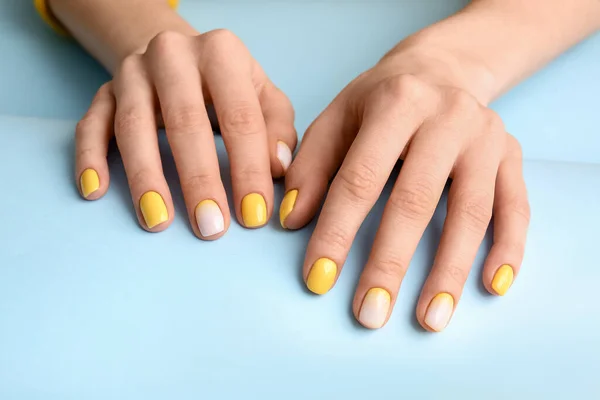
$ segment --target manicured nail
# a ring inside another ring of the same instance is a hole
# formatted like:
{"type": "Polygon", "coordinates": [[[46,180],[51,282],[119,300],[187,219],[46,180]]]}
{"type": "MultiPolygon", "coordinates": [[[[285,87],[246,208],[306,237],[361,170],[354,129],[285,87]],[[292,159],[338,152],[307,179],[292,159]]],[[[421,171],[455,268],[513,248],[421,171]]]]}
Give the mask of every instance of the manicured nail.
{"type": "Polygon", "coordinates": [[[391,296],[387,290],[380,288],[371,288],[367,293],[360,308],[358,319],[361,324],[367,328],[374,329],[381,328],[384,324],[388,315],[391,302],[391,296]]]}
{"type": "Polygon", "coordinates": [[[454,299],[449,293],[440,293],[433,298],[426,312],[424,323],[433,330],[439,332],[445,328],[449,322],[454,308],[454,299]]]}
{"type": "Polygon", "coordinates": [[[279,213],[281,226],[286,229],[285,220],[288,216],[293,210],[298,194],[298,190],[294,189],[287,192],[282,201],[280,207],[279,213]]]}
{"type": "Polygon", "coordinates": [[[312,266],[307,279],[307,287],[313,293],[321,295],[327,293],[332,288],[337,272],[337,266],[335,262],[327,258],[319,258],[312,266]]]}
{"type": "Polygon", "coordinates": [[[287,145],[287,144],[281,141],[277,141],[277,157],[279,160],[283,168],[284,172],[288,169],[292,161],[292,153],[290,149],[287,145]]]}
{"type": "Polygon", "coordinates": [[[85,199],[86,198],[95,191],[99,189],[100,184],[98,175],[96,171],[92,169],[87,169],[83,171],[80,177],[80,184],[82,193],[85,199]]]}
{"type": "Polygon", "coordinates": [[[496,272],[493,279],[492,284],[492,288],[497,294],[501,296],[505,295],[508,290],[511,286],[514,278],[514,273],[513,268],[509,265],[502,265],[496,272]]]}
{"type": "Polygon", "coordinates": [[[219,206],[214,200],[203,200],[196,206],[195,213],[196,221],[201,234],[204,237],[209,237],[221,233],[224,229],[224,218],[219,206]]]}
{"type": "Polygon", "coordinates": [[[151,191],[144,193],[140,200],[140,208],[147,227],[150,229],[168,220],[169,219],[167,207],[161,195],[154,191],[151,191]]]}
{"type": "Polygon", "coordinates": [[[256,193],[252,193],[245,196],[242,200],[242,216],[244,224],[247,228],[254,228],[263,226],[267,221],[267,210],[265,201],[262,195],[256,193]]]}

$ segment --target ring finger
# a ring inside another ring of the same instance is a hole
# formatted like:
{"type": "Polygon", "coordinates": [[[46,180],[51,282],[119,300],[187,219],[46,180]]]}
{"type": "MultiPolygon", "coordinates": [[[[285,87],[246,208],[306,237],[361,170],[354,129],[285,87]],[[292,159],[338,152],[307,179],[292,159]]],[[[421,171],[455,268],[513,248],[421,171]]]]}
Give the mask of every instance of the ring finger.
{"type": "Polygon", "coordinates": [[[500,139],[503,135],[494,131],[479,139],[480,144],[465,154],[456,167],[453,181],[449,192],[448,209],[440,243],[431,272],[423,287],[416,311],[418,320],[425,329],[438,332],[443,330],[449,322],[456,307],[474,260],[491,220],[496,178],[502,146],[500,139]]]}

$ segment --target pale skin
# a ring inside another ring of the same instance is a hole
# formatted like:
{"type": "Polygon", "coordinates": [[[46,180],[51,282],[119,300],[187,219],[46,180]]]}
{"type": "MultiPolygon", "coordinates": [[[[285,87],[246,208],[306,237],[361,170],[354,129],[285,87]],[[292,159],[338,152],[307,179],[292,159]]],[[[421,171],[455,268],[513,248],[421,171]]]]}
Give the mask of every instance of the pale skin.
{"type": "Polygon", "coordinates": [[[503,295],[513,281],[497,283],[497,274],[507,267],[516,278],[523,258],[530,212],[522,169],[522,155],[518,142],[507,133],[499,117],[487,107],[489,103],[558,55],[600,29],[600,0],[475,0],[462,11],[403,40],[370,69],[351,82],[308,128],[294,162],[290,166],[280,144],[293,151],[296,145],[293,108],[286,96],[271,82],[240,40],[229,31],[197,32],[161,0],[49,0],[54,14],[91,54],[115,75],[113,81],[102,87],[77,130],[76,176],[92,167],[100,176],[100,188],[87,196],[90,201],[100,198],[108,190],[109,176],[106,156],[108,141],[114,133],[124,162],[134,204],[142,227],[154,232],[166,229],[173,219],[174,211],[167,183],[162,172],[156,134],[158,112],[162,118],[177,166],[191,224],[198,238],[212,240],[224,235],[230,222],[229,207],[220,177],[211,126],[205,106],[214,106],[231,163],[235,214],[240,224],[254,228],[242,214],[242,198],[251,193],[259,193],[265,199],[267,219],[273,214],[273,178],[285,175],[286,199],[279,215],[285,229],[300,229],[313,218],[324,199],[323,208],[307,248],[302,274],[310,290],[321,295],[331,289],[340,273],[358,229],[379,196],[398,159],[405,160],[387,204],[354,297],[353,310],[358,321],[368,328],[381,328],[389,319],[406,270],[447,182],[451,178],[447,215],[433,267],[420,295],[415,315],[425,330],[443,331],[454,312],[478,249],[493,215],[494,219],[493,244],[483,268],[483,282],[490,294],[503,295]],[[194,212],[199,202],[210,198],[218,204],[225,222],[222,232],[203,237],[194,212]],[[150,190],[158,192],[166,203],[169,219],[149,229],[139,209],[140,196],[150,190]]]}

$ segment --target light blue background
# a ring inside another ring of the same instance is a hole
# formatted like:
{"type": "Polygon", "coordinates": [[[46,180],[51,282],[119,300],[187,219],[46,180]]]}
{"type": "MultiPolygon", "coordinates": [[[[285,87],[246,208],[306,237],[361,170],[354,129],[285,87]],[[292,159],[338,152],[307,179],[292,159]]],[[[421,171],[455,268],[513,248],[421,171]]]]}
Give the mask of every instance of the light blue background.
{"type": "MultiPolygon", "coordinates": [[[[28,0],[3,0],[0,4],[0,184],[0,399],[309,399],[433,398],[466,399],[599,398],[598,376],[600,313],[598,247],[600,167],[597,94],[600,89],[600,36],[578,46],[494,104],[512,133],[523,142],[527,158],[555,161],[527,161],[525,171],[534,215],[522,274],[505,299],[491,298],[480,286],[480,266],[489,242],[483,247],[452,323],[443,334],[425,334],[414,320],[415,301],[432,259],[444,216],[442,203],[411,265],[393,315],[387,327],[374,333],[357,327],[350,312],[350,302],[359,271],[366,258],[388,190],[364,224],[336,288],[324,297],[311,296],[303,288],[298,271],[312,227],[296,232],[282,232],[275,218],[264,230],[248,231],[233,223],[227,235],[213,244],[199,241],[190,232],[169,149],[163,146],[165,168],[179,213],[172,226],[161,234],[151,235],[137,227],[122,168],[116,153],[110,156],[112,188],[103,200],[91,203],[79,199],[72,179],[73,129],[96,89],[108,76],[74,45],[53,35],[35,18],[28,0]]],[[[341,88],[403,36],[459,9],[463,1],[194,2],[184,0],[180,10],[202,30],[227,26],[242,37],[276,83],[290,95],[297,111],[297,127],[300,133],[341,88]]],[[[229,171],[219,139],[224,178],[229,171]]],[[[283,189],[277,184],[277,202],[283,189]]]]}

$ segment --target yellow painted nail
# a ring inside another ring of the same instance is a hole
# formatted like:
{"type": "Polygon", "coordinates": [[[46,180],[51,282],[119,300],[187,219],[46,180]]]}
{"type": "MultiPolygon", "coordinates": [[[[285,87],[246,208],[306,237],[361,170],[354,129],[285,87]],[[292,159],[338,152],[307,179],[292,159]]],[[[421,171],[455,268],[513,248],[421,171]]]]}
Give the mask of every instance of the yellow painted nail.
{"type": "Polygon", "coordinates": [[[242,200],[242,216],[244,224],[247,228],[254,228],[262,226],[267,222],[267,212],[266,203],[262,195],[256,193],[252,193],[245,196],[242,200]]]}
{"type": "Polygon", "coordinates": [[[436,332],[440,332],[446,327],[450,320],[454,307],[454,299],[449,293],[438,293],[430,303],[426,312],[424,323],[436,332]]]}
{"type": "Polygon", "coordinates": [[[391,296],[387,290],[380,288],[371,288],[365,296],[359,312],[358,321],[367,328],[374,329],[381,328],[384,324],[388,315],[391,303],[391,296]]]}
{"type": "Polygon", "coordinates": [[[502,265],[496,272],[493,279],[492,284],[492,288],[497,294],[501,296],[505,295],[508,290],[511,286],[514,278],[514,273],[513,268],[509,265],[502,265]]]}
{"type": "Polygon", "coordinates": [[[87,169],[83,171],[80,177],[80,184],[82,193],[85,199],[86,198],[95,191],[99,189],[100,184],[98,175],[96,171],[92,169],[87,169]]]}
{"type": "Polygon", "coordinates": [[[288,216],[293,210],[298,194],[298,190],[294,189],[286,193],[281,203],[279,212],[281,227],[286,228],[285,224],[285,220],[288,216]]]}
{"type": "Polygon", "coordinates": [[[327,258],[319,258],[312,266],[307,279],[307,287],[313,293],[321,295],[327,293],[332,288],[337,272],[337,266],[335,262],[327,258]]]}
{"type": "Polygon", "coordinates": [[[144,218],[146,225],[150,229],[168,220],[169,218],[167,207],[161,195],[154,191],[151,191],[144,193],[140,200],[140,209],[144,218]]]}

